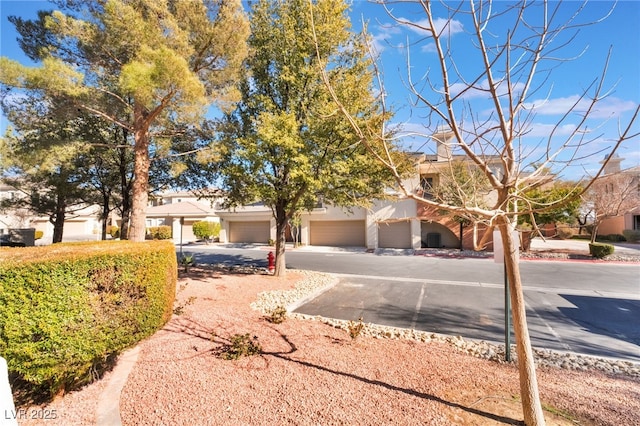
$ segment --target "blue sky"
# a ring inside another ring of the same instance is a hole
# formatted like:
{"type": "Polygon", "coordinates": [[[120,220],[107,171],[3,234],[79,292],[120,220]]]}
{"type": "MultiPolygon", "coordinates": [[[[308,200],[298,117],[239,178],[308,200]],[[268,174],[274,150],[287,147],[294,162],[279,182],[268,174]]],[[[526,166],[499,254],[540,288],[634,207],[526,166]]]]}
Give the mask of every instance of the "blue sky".
{"type": "MultiPolygon", "coordinates": [[[[589,124],[590,135],[603,135],[580,151],[582,155],[594,155],[574,163],[574,168],[563,171],[563,177],[575,178],[594,170],[618,132],[619,122],[625,123],[640,100],[640,1],[618,1],[609,17],[593,26],[583,26],[572,40],[558,38],[553,46],[568,42],[556,55],[563,58],[580,57],[572,61],[554,64],[555,68],[549,79],[536,81],[541,88],[528,99],[528,107],[535,112],[527,137],[523,138],[522,151],[530,162],[537,159],[553,125],[576,99],[600,75],[610,46],[612,51],[604,87],[611,90],[606,99],[602,101],[589,124]]],[[[384,92],[388,103],[396,112],[393,123],[402,125],[406,131],[429,134],[438,123],[427,121],[424,108],[412,107],[415,98],[407,87],[408,76],[407,63],[410,58],[412,79],[421,94],[432,100],[442,84],[438,77],[436,57],[432,40],[425,38],[425,33],[406,25],[398,25],[381,6],[363,0],[353,0],[351,16],[354,28],[359,30],[364,20],[380,57],[379,64],[384,76],[384,92]],[[431,89],[424,78],[427,74],[433,78],[431,89]]],[[[438,20],[435,24],[451,30],[448,40],[451,44],[458,68],[464,77],[469,78],[477,71],[478,57],[471,44],[471,22],[461,17],[450,21],[438,1],[433,4],[438,20]]],[[[18,48],[13,27],[6,19],[10,14],[34,19],[37,10],[53,8],[47,2],[0,0],[1,55],[27,63],[27,59],[18,48]]],[[[404,21],[419,24],[424,23],[425,15],[417,4],[390,2],[389,7],[394,15],[404,21]]],[[[576,21],[584,23],[597,20],[607,15],[614,2],[593,0],[586,4],[576,21]]],[[[491,104],[480,91],[471,91],[464,96],[466,110],[471,110],[478,119],[487,119],[491,104]]],[[[618,154],[625,159],[622,164],[624,168],[640,165],[640,141],[636,139],[622,146],[618,154]]],[[[424,136],[403,139],[407,149],[427,152],[434,149],[424,136]]],[[[570,1],[562,6],[557,22],[567,21],[582,2],[570,1]]],[[[569,117],[555,132],[561,136],[567,134],[577,126],[577,117],[569,117]]],[[[505,21],[491,28],[491,34],[499,39],[511,25],[505,21]]],[[[2,116],[1,131],[6,128],[6,120],[2,116]]],[[[497,1],[495,7],[503,7],[507,2],[497,1]]],[[[464,117],[460,108],[459,117],[464,117]]]]}

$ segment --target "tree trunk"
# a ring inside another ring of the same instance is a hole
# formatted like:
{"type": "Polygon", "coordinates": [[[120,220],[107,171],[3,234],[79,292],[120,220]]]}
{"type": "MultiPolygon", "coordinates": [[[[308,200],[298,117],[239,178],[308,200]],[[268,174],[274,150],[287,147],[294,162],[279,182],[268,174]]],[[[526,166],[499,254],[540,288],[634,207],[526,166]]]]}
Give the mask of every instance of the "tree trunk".
{"type": "Polygon", "coordinates": [[[286,245],[286,237],[285,232],[288,219],[285,209],[280,206],[276,206],[275,212],[276,214],[276,246],[275,267],[274,276],[282,277],[286,275],[285,249],[286,245]]]}
{"type": "Polygon", "coordinates": [[[534,360],[526,318],[526,309],[519,267],[519,261],[517,253],[519,242],[513,236],[513,227],[506,216],[502,216],[497,219],[505,254],[505,262],[509,284],[512,309],[512,316],[516,342],[521,398],[525,424],[529,426],[539,426],[545,424],[544,416],[540,400],[536,375],[534,360]]]}
{"type": "Polygon", "coordinates": [[[137,103],[134,109],[136,131],[134,134],[134,178],[132,188],[132,204],[128,239],[135,242],[141,242],[145,241],[146,229],[146,210],[148,202],[149,166],[150,168],[148,127],[141,107],[137,103]]]}
{"type": "Polygon", "coordinates": [[[126,148],[119,148],[119,164],[120,184],[121,198],[122,196],[121,205],[121,214],[120,235],[120,239],[124,240],[128,240],[129,222],[131,207],[131,197],[130,184],[128,180],[127,163],[126,148]]]}
{"type": "Polygon", "coordinates": [[[594,220],[593,226],[592,227],[592,231],[590,241],[592,244],[596,242],[597,235],[599,223],[597,220],[594,220]]]}
{"type": "Polygon", "coordinates": [[[64,223],[65,219],[66,209],[66,204],[62,196],[58,195],[57,194],[55,215],[52,222],[54,226],[52,243],[61,243],[63,238],[64,223]]]}
{"type": "Polygon", "coordinates": [[[107,223],[109,216],[110,211],[109,204],[110,195],[103,191],[103,203],[101,217],[102,224],[101,231],[101,240],[106,240],[107,230],[107,223]]]}

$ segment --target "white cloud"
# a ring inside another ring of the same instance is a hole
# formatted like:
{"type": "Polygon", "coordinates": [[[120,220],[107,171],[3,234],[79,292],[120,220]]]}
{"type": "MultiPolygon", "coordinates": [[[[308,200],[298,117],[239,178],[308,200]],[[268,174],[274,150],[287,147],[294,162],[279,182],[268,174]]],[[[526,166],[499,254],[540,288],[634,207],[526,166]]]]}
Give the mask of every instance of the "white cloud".
{"type": "Polygon", "coordinates": [[[431,42],[426,44],[421,47],[421,51],[424,53],[434,53],[437,51],[435,43],[431,42]]]}
{"type": "MultiPolygon", "coordinates": [[[[552,99],[541,99],[525,104],[525,108],[533,110],[538,114],[545,115],[562,115],[572,110],[576,113],[585,113],[590,107],[591,101],[586,98],[581,99],[577,94],[572,96],[552,99]]],[[[632,101],[626,101],[616,97],[608,97],[598,102],[590,113],[590,118],[607,118],[618,117],[621,113],[633,110],[638,105],[632,101]]]]}
{"type": "MultiPolygon", "coordinates": [[[[427,19],[417,21],[413,21],[403,18],[397,18],[397,23],[394,25],[382,25],[378,26],[378,32],[372,35],[372,44],[378,55],[390,47],[403,49],[407,41],[397,42],[392,42],[391,40],[395,35],[402,34],[403,28],[427,38],[430,34],[429,29],[429,23],[427,19]]],[[[436,31],[444,37],[448,37],[463,32],[463,25],[460,21],[441,18],[434,19],[436,31]]],[[[434,43],[430,42],[421,47],[421,51],[431,53],[436,51],[434,43]]]]}
{"type": "MultiPolygon", "coordinates": [[[[444,37],[451,36],[463,32],[463,24],[457,20],[451,20],[443,18],[435,18],[434,23],[436,31],[444,37]]],[[[409,19],[402,18],[398,18],[399,23],[404,23],[409,30],[420,35],[425,36],[430,35],[430,25],[428,19],[424,19],[417,21],[413,21],[409,19]]]]}
{"type": "Polygon", "coordinates": [[[554,124],[532,123],[528,129],[524,130],[525,137],[542,137],[542,138],[550,136],[552,133],[556,136],[566,136],[570,135],[575,131],[576,127],[574,124],[567,124],[558,126],[554,124]]]}

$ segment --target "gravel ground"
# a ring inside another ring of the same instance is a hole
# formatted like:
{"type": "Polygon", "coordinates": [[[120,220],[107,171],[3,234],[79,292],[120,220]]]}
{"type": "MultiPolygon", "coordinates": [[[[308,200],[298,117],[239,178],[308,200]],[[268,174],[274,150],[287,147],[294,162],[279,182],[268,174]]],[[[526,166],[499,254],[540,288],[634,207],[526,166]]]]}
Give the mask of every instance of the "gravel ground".
{"type": "MultiPolygon", "coordinates": [[[[366,325],[355,340],[348,335],[349,324],[318,318],[289,318],[279,325],[266,321],[274,307],[288,306],[332,283],[331,276],[291,270],[284,279],[254,273],[250,270],[216,270],[212,268],[197,268],[180,278],[176,306],[178,312],[162,330],[140,344],[140,356],[121,395],[120,408],[124,425],[262,425],[266,424],[325,425],[345,424],[360,425],[518,424],[523,419],[519,400],[518,374],[515,366],[486,359],[496,357],[499,348],[448,337],[366,325]],[[263,350],[259,355],[227,360],[222,358],[234,335],[246,335],[263,350]]],[[[555,367],[542,361],[538,369],[539,386],[548,424],[640,425],[640,380],[633,366],[622,366],[615,375],[600,371],[595,362],[583,371],[555,367]]],[[[24,408],[28,410],[55,410],[56,420],[28,420],[19,424],[94,425],[97,402],[109,378],[108,374],[103,379],[78,391],[60,397],[47,406],[24,408]]]]}

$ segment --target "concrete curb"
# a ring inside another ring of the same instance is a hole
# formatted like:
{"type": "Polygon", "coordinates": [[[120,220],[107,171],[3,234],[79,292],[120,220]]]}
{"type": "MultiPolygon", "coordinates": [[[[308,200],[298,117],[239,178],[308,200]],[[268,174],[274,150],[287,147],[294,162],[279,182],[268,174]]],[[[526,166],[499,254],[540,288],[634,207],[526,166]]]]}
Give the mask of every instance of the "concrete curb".
{"type": "Polygon", "coordinates": [[[96,412],[96,424],[99,426],[122,426],[119,408],[120,396],[128,377],[136,363],[139,356],[140,346],[136,346],[125,352],[120,356],[107,385],[100,395],[99,401],[96,412]]]}

